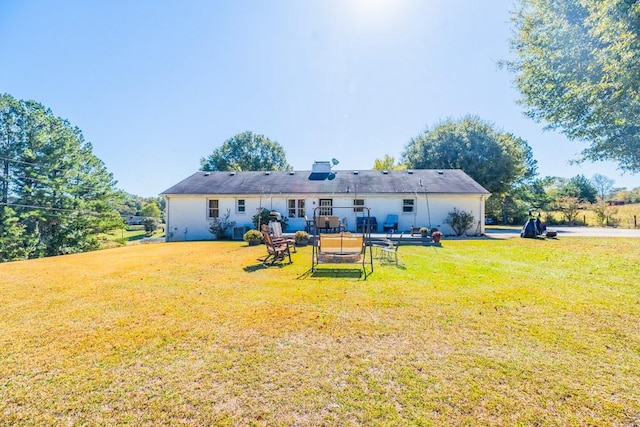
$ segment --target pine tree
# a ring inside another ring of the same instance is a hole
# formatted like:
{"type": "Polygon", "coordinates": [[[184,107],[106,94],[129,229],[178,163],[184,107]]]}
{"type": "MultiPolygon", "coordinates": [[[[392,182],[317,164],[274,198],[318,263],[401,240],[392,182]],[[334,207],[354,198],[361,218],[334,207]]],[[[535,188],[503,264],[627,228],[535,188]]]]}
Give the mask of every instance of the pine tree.
{"type": "Polygon", "coordinates": [[[48,109],[33,101],[17,101],[8,95],[1,95],[0,100],[0,137],[2,141],[0,148],[0,157],[3,161],[2,188],[2,206],[11,207],[17,215],[18,223],[27,239],[35,244],[29,246],[29,257],[38,257],[86,251],[99,248],[98,234],[116,228],[122,221],[115,208],[120,204],[120,193],[115,190],[115,181],[102,162],[93,155],[91,145],[85,142],[80,130],[67,121],[57,117],[48,109]]]}

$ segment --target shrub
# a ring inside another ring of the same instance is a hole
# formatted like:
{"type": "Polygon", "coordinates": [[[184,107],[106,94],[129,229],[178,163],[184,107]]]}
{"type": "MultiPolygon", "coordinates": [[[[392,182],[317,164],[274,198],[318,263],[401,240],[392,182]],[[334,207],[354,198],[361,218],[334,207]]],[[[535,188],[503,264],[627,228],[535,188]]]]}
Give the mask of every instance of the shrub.
{"type": "Polygon", "coordinates": [[[457,236],[463,235],[473,224],[475,220],[474,216],[469,212],[464,211],[454,208],[454,210],[448,213],[448,215],[444,221],[444,222],[452,227],[457,236]]]}
{"type": "Polygon", "coordinates": [[[150,217],[143,217],[142,221],[146,234],[150,236],[151,235],[158,229],[158,221],[156,218],[150,217]]]}
{"type": "Polygon", "coordinates": [[[236,222],[230,220],[231,215],[229,209],[224,216],[215,218],[210,222],[209,231],[216,236],[217,239],[231,239],[230,231],[236,224],[236,222]]]}
{"type": "Polygon", "coordinates": [[[253,229],[248,231],[243,235],[243,240],[247,242],[261,240],[263,237],[262,233],[257,230],[253,229]]]}
{"type": "MultiPolygon", "coordinates": [[[[260,230],[260,225],[265,224],[269,224],[271,217],[270,213],[273,212],[263,207],[259,212],[252,217],[252,222],[256,230],[260,230]]],[[[281,225],[283,231],[285,231],[288,224],[288,219],[286,216],[282,216],[281,225]]]]}
{"type": "Polygon", "coordinates": [[[307,241],[311,238],[310,237],[309,235],[306,231],[300,230],[295,232],[294,238],[296,242],[307,241]]]}
{"type": "Polygon", "coordinates": [[[270,212],[267,208],[263,208],[251,218],[255,229],[259,231],[261,223],[262,224],[268,224],[270,219],[270,212]]]}

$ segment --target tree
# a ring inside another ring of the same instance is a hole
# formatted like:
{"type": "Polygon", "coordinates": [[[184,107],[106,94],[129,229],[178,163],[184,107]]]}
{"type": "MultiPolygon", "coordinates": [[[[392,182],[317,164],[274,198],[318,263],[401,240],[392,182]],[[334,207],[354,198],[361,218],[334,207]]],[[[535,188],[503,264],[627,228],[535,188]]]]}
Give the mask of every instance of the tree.
{"type": "Polygon", "coordinates": [[[432,129],[428,129],[408,143],[403,154],[404,163],[410,168],[445,169],[461,169],[490,192],[499,195],[504,195],[511,191],[515,185],[534,177],[537,167],[529,146],[525,141],[511,134],[499,132],[490,124],[475,117],[469,116],[457,121],[448,120],[439,124],[432,129]]]}
{"type": "Polygon", "coordinates": [[[631,0],[520,0],[520,6],[513,16],[514,35],[511,41],[511,48],[517,59],[503,63],[516,74],[515,83],[522,95],[521,101],[530,117],[538,121],[546,121],[550,128],[561,130],[568,138],[592,143],[582,154],[580,160],[610,160],[618,163],[620,169],[635,172],[640,171],[640,2],[631,0]]]}
{"type": "Polygon", "coordinates": [[[560,188],[559,194],[561,197],[568,196],[577,198],[580,203],[594,203],[596,200],[597,191],[588,179],[583,175],[578,175],[571,178],[560,188]]]}
{"type": "Polygon", "coordinates": [[[284,150],[281,145],[276,142],[270,140],[262,135],[256,135],[249,131],[238,134],[224,142],[222,146],[214,150],[212,154],[205,158],[201,158],[201,170],[206,171],[278,171],[291,170],[291,166],[287,163],[284,150]]]}
{"type": "Polygon", "coordinates": [[[25,227],[20,221],[14,210],[6,206],[0,206],[0,262],[22,259],[27,257],[34,242],[29,240],[28,236],[25,233],[25,227]]]}
{"type": "Polygon", "coordinates": [[[395,163],[395,158],[387,154],[383,159],[375,159],[374,163],[373,170],[381,170],[379,171],[388,170],[402,170],[407,168],[404,165],[395,163]]]}
{"type": "MultiPolygon", "coordinates": [[[[123,222],[115,208],[120,202],[113,178],[99,159],[93,155],[91,145],[85,142],[80,130],[70,125],[67,121],[57,117],[48,109],[34,101],[17,100],[9,95],[0,95],[0,159],[2,163],[2,185],[0,206],[10,207],[18,221],[15,226],[21,230],[22,241],[28,257],[40,257],[96,249],[99,245],[98,234],[116,228],[123,222]]],[[[8,244],[9,237],[3,235],[3,244],[8,244]]]]}
{"type": "Polygon", "coordinates": [[[509,195],[504,201],[498,198],[490,197],[485,206],[486,216],[497,219],[502,218],[503,224],[523,224],[527,219],[527,212],[534,208],[544,210],[550,210],[553,201],[547,190],[548,186],[554,182],[553,178],[547,177],[540,179],[536,179],[516,185],[509,195]]]}
{"type": "Polygon", "coordinates": [[[576,222],[580,207],[580,203],[578,197],[568,196],[564,196],[557,200],[554,204],[554,208],[561,213],[564,219],[567,223],[573,224],[576,222]]]}
{"type": "Polygon", "coordinates": [[[613,189],[614,182],[615,181],[605,176],[600,174],[596,174],[592,177],[591,182],[592,186],[597,190],[597,194],[601,201],[605,201],[608,195],[609,196],[613,189]]]}
{"type": "Polygon", "coordinates": [[[151,202],[143,206],[140,212],[140,215],[144,218],[150,218],[159,219],[162,217],[162,213],[160,209],[156,203],[155,202],[151,202]]]}
{"type": "Polygon", "coordinates": [[[151,217],[144,217],[142,221],[146,234],[150,236],[158,229],[158,222],[157,218],[151,217]]]}

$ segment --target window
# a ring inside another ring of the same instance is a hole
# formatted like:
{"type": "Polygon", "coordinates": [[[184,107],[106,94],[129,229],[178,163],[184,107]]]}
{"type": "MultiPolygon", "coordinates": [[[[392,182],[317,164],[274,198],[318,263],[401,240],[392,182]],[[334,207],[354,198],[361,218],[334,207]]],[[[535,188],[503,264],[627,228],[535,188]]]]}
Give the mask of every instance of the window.
{"type": "Polygon", "coordinates": [[[322,216],[331,216],[333,215],[332,206],[332,199],[320,199],[319,202],[320,209],[319,210],[319,215],[322,216]]]}
{"type": "Polygon", "coordinates": [[[365,199],[354,199],[353,202],[353,207],[354,205],[353,211],[356,212],[363,212],[364,200],[365,199]]]}
{"type": "Polygon", "coordinates": [[[410,213],[414,211],[414,200],[412,199],[403,199],[403,212],[406,213],[410,213]]]}
{"type": "Polygon", "coordinates": [[[297,218],[295,217],[301,218],[305,216],[305,199],[288,199],[288,217],[291,218],[297,218]]]}
{"type": "Polygon", "coordinates": [[[236,204],[236,212],[239,213],[245,213],[246,209],[245,200],[243,199],[237,199],[236,204]]]}
{"type": "Polygon", "coordinates": [[[219,217],[219,201],[217,200],[208,200],[208,217],[211,218],[215,218],[219,217]]]}

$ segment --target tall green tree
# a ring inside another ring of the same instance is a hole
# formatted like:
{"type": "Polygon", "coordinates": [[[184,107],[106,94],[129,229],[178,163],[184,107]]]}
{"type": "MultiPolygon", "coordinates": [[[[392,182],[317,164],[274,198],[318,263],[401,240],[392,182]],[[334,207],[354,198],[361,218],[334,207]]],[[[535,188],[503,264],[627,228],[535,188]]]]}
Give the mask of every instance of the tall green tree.
{"type": "Polygon", "coordinates": [[[583,175],[577,175],[567,180],[560,189],[559,194],[560,197],[572,197],[577,199],[581,203],[592,203],[596,202],[597,190],[592,184],[590,180],[583,175]]]}
{"type": "Polygon", "coordinates": [[[155,202],[151,202],[143,206],[140,212],[140,216],[147,218],[161,219],[162,217],[162,213],[160,209],[156,203],[155,202]]]}
{"type": "Polygon", "coordinates": [[[291,170],[291,166],[287,162],[285,152],[281,145],[274,141],[272,141],[262,135],[257,135],[247,131],[236,135],[224,142],[221,147],[216,148],[210,156],[201,159],[201,170],[206,171],[278,171],[291,170]]]}
{"type": "Polygon", "coordinates": [[[91,145],[84,141],[81,131],[64,120],[55,116],[51,111],[37,102],[17,100],[9,95],[0,95],[0,158],[3,162],[1,206],[10,207],[18,221],[14,226],[20,229],[28,245],[28,257],[39,257],[90,250],[99,247],[98,234],[113,229],[122,221],[115,208],[121,202],[113,178],[101,161],[93,155],[91,145]]]}
{"type": "Polygon", "coordinates": [[[22,150],[22,145],[25,140],[25,128],[23,124],[25,117],[23,105],[11,96],[7,95],[0,95],[0,163],[1,167],[0,176],[0,203],[7,205],[12,178],[12,168],[14,165],[12,161],[22,150]]]}
{"type": "Polygon", "coordinates": [[[410,168],[445,169],[461,169],[493,194],[504,195],[508,193],[518,184],[534,177],[538,166],[533,158],[530,146],[524,140],[513,135],[496,130],[492,124],[483,121],[476,117],[465,117],[460,120],[447,120],[425,131],[408,143],[403,154],[404,163],[410,168]]]}
{"type": "Polygon", "coordinates": [[[14,210],[7,206],[0,206],[0,262],[23,259],[27,258],[33,247],[35,240],[29,237],[25,232],[25,226],[21,224],[20,219],[14,210]]]}
{"type": "Polygon", "coordinates": [[[381,170],[379,171],[388,170],[399,170],[406,169],[405,165],[400,164],[396,164],[395,158],[387,154],[383,159],[375,159],[374,163],[373,170],[381,170]]]}
{"type": "Polygon", "coordinates": [[[551,128],[559,129],[571,139],[590,142],[590,146],[582,152],[581,160],[610,160],[618,163],[620,169],[635,172],[640,171],[640,0],[519,0],[519,6],[513,16],[514,34],[510,45],[517,58],[504,63],[516,74],[515,83],[522,95],[521,103],[526,107],[528,115],[538,121],[547,122],[551,128]]]}

